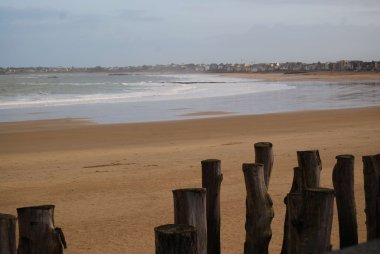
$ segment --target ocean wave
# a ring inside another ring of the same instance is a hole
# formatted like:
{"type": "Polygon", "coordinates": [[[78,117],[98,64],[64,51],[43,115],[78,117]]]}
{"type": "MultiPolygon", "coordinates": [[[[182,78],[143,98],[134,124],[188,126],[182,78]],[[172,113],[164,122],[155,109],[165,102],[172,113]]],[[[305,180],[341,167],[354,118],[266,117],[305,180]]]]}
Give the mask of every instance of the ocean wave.
{"type": "Polygon", "coordinates": [[[165,76],[158,75],[154,76],[145,76],[140,80],[113,81],[101,82],[95,80],[91,82],[80,80],[82,82],[69,82],[55,83],[52,85],[42,81],[37,89],[25,89],[25,95],[19,88],[13,96],[8,92],[5,97],[0,94],[0,109],[34,107],[57,106],[85,104],[129,102],[140,102],[166,100],[176,100],[205,98],[242,95],[247,94],[292,89],[295,87],[282,83],[259,82],[243,79],[227,78],[215,76],[203,75],[175,75],[165,76]]]}

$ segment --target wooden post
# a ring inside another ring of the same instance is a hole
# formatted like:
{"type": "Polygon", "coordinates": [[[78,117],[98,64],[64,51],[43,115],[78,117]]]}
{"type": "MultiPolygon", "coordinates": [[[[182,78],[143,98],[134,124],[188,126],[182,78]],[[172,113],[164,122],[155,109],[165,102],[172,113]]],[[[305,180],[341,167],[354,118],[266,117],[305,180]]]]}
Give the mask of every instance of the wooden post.
{"type": "Polygon", "coordinates": [[[220,225],[221,221],[220,214],[220,191],[221,185],[223,178],[221,171],[221,160],[210,159],[208,160],[204,160],[201,162],[202,168],[202,187],[206,189],[206,199],[207,221],[207,244],[208,254],[220,254],[220,225]]]}
{"type": "Polygon", "coordinates": [[[380,238],[380,154],[370,156],[363,156],[363,167],[364,179],[365,201],[366,224],[367,232],[367,239],[368,241],[376,238],[380,238]]]}
{"type": "Polygon", "coordinates": [[[191,188],[187,189],[181,189],[173,190],[174,208],[174,224],[185,224],[190,225],[196,227],[197,231],[197,238],[198,254],[207,254],[207,228],[206,205],[206,190],[203,188],[191,188]]]}
{"type": "MultiPolygon", "coordinates": [[[[288,249],[289,241],[288,233],[289,233],[288,213],[288,197],[284,197],[284,202],[286,206],[286,210],[284,224],[284,230],[283,241],[282,245],[281,254],[285,254],[289,253],[288,249]]],[[[288,195],[293,193],[297,193],[302,191],[301,186],[302,188],[302,181],[300,169],[299,167],[295,167],[293,171],[294,173],[293,177],[293,181],[291,189],[288,195]]]]}
{"type": "Polygon", "coordinates": [[[293,193],[288,195],[289,221],[290,228],[289,233],[289,254],[301,254],[305,253],[310,254],[317,254],[326,252],[331,250],[330,238],[331,234],[333,214],[334,191],[331,189],[318,188],[314,189],[306,189],[301,193],[293,193]]]}
{"type": "Polygon", "coordinates": [[[262,164],[264,165],[264,177],[267,188],[269,187],[269,183],[272,169],[274,161],[273,150],[272,146],[273,147],[272,143],[268,142],[259,142],[254,144],[255,156],[255,163],[262,164]]]}
{"type": "Polygon", "coordinates": [[[197,231],[194,226],[177,224],[168,224],[159,226],[154,229],[155,233],[155,254],[198,254],[197,247],[197,231]]]}
{"type": "Polygon", "coordinates": [[[264,168],[263,164],[250,164],[246,163],[242,165],[244,175],[247,194],[246,205],[246,222],[245,226],[246,232],[246,237],[244,245],[244,254],[268,254],[268,246],[272,236],[272,233],[270,225],[274,216],[273,205],[272,201],[268,193],[264,178],[264,168]]]}
{"type": "Polygon", "coordinates": [[[339,225],[340,247],[341,249],[346,247],[358,244],[358,236],[357,227],[356,210],[354,190],[354,155],[340,155],[336,157],[337,162],[334,168],[332,177],[336,198],[337,209],[338,213],[339,225]]]}
{"type": "Polygon", "coordinates": [[[17,220],[15,216],[7,214],[0,214],[0,254],[16,254],[16,222],[17,220]]]}
{"type": "Polygon", "coordinates": [[[310,188],[316,188],[320,187],[320,172],[322,169],[322,165],[318,150],[312,150],[308,151],[297,151],[298,164],[301,170],[301,173],[303,181],[303,189],[310,188]]]}
{"type": "Polygon", "coordinates": [[[54,205],[45,205],[41,206],[17,208],[18,219],[19,223],[19,237],[18,254],[63,254],[63,248],[67,248],[66,243],[61,229],[54,226],[54,205]]]}

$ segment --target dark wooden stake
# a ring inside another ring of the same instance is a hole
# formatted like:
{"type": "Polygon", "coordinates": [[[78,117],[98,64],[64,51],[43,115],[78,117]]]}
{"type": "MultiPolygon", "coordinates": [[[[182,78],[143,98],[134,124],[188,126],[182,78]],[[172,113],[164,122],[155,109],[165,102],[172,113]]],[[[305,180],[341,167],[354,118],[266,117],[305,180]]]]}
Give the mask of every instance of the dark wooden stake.
{"type": "Polygon", "coordinates": [[[246,222],[245,226],[246,232],[246,237],[244,245],[244,254],[268,254],[268,246],[272,236],[272,233],[270,225],[274,216],[273,205],[272,201],[268,193],[264,178],[264,168],[263,164],[250,164],[246,163],[242,165],[244,175],[247,194],[246,205],[246,222]]]}
{"type": "Polygon", "coordinates": [[[340,155],[336,157],[337,162],[333,170],[333,174],[332,176],[336,199],[339,223],[340,249],[350,246],[358,244],[358,236],[357,227],[356,210],[354,190],[354,155],[340,155]]]}
{"type": "MultiPolygon", "coordinates": [[[[288,205],[287,197],[285,197],[284,202],[286,206],[286,210],[284,224],[284,230],[283,241],[282,245],[281,254],[285,254],[289,253],[288,251],[289,239],[288,234],[289,230],[288,219],[288,212],[287,203],[288,205]]],[[[293,181],[291,189],[289,193],[289,194],[301,192],[302,191],[301,186],[302,188],[302,181],[300,169],[299,167],[295,167],[294,170],[293,181]]]]}
{"type": "Polygon", "coordinates": [[[0,214],[0,254],[16,254],[16,222],[17,220],[15,216],[7,214],[0,214]]]}
{"type": "Polygon", "coordinates": [[[268,142],[259,142],[254,144],[255,156],[255,163],[262,164],[264,165],[264,177],[267,188],[269,187],[269,183],[272,169],[274,161],[273,151],[273,147],[272,143],[268,142]]]}
{"type": "Polygon", "coordinates": [[[198,254],[207,254],[207,228],[206,205],[206,190],[203,188],[191,188],[189,189],[181,189],[173,190],[174,208],[174,224],[185,224],[190,225],[196,227],[197,231],[197,236],[198,254]]]}
{"type": "Polygon", "coordinates": [[[331,189],[317,188],[315,189],[306,189],[301,193],[292,193],[288,195],[289,227],[289,254],[296,254],[305,253],[310,254],[320,254],[331,250],[330,238],[331,234],[333,214],[334,191],[331,189]]]}
{"type": "Polygon", "coordinates": [[[197,247],[197,231],[194,226],[177,224],[168,224],[159,226],[154,229],[155,233],[155,254],[198,254],[197,247]]]}
{"type": "Polygon", "coordinates": [[[61,229],[54,226],[54,205],[45,205],[41,206],[18,208],[17,210],[19,225],[19,237],[18,254],[63,254],[63,248],[67,248],[66,243],[61,229]]]}
{"type": "Polygon", "coordinates": [[[376,238],[380,238],[380,154],[370,156],[363,156],[364,187],[365,193],[365,209],[366,217],[367,239],[368,241],[376,238]]]}
{"type": "Polygon", "coordinates": [[[201,162],[202,168],[202,187],[206,189],[206,199],[207,221],[207,244],[208,254],[220,254],[220,225],[221,221],[220,214],[220,193],[221,185],[223,178],[221,171],[221,160],[210,159],[208,160],[204,160],[201,162]]]}
{"type": "Polygon", "coordinates": [[[303,181],[303,189],[310,188],[316,188],[320,187],[320,172],[322,169],[322,165],[318,150],[312,150],[308,151],[297,151],[298,164],[301,170],[301,173],[303,181]]]}

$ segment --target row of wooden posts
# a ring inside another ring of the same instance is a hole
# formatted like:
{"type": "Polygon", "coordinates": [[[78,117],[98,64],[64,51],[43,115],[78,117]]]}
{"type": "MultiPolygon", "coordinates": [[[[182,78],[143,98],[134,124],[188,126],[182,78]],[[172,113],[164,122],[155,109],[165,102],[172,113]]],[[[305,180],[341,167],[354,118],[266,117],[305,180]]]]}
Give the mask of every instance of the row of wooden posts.
{"type": "MultiPolygon", "coordinates": [[[[330,238],[332,227],[334,193],[336,198],[339,224],[340,248],[357,245],[358,241],[355,199],[354,192],[354,155],[339,155],[333,170],[333,182],[334,190],[320,187],[320,173],[322,166],[318,150],[297,151],[298,167],[294,168],[293,182],[290,191],[285,197],[286,211],[284,223],[284,234],[281,254],[317,254],[327,252],[331,250],[330,238]]],[[[202,168],[202,188],[178,189],[173,191],[174,207],[174,224],[161,225],[155,228],[155,242],[156,254],[221,254],[220,231],[221,216],[220,211],[220,191],[223,178],[220,160],[205,160],[201,162],[202,168]]],[[[266,142],[261,142],[254,145],[255,153],[255,163],[244,163],[242,166],[247,194],[246,199],[246,221],[245,225],[246,237],[244,244],[244,254],[268,254],[268,246],[272,236],[271,224],[274,214],[268,188],[274,159],[272,143],[266,142]]],[[[45,205],[41,206],[17,208],[17,217],[7,214],[0,214],[0,254],[16,254],[16,223],[18,219],[19,233],[18,254],[62,254],[67,245],[61,228],[54,227],[54,205],[45,205]]],[[[370,156],[362,156],[363,162],[367,240],[380,239],[380,154],[370,156]]]]}
{"type": "MultiPolygon", "coordinates": [[[[354,155],[337,155],[332,177],[334,189],[320,187],[320,173],[323,168],[318,150],[297,151],[298,167],[294,168],[293,182],[290,191],[285,197],[286,211],[284,223],[284,233],[281,254],[317,254],[330,252],[332,248],[330,240],[332,227],[334,200],[335,195],[337,206],[339,225],[340,249],[358,245],[358,236],[354,190],[354,155]]],[[[202,168],[202,188],[181,189],[173,190],[174,208],[174,224],[161,225],[155,228],[155,238],[156,254],[220,254],[220,192],[223,176],[221,172],[221,160],[205,160],[201,162],[202,168]]],[[[246,235],[244,245],[244,254],[267,254],[269,243],[272,237],[271,222],[274,216],[272,201],[268,192],[268,187],[274,160],[272,143],[268,142],[261,142],[254,145],[255,153],[255,163],[244,163],[242,166],[247,194],[246,199],[246,221],[245,225],[246,235]]],[[[365,196],[365,205],[367,236],[368,241],[380,238],[380,154],[370,156],[363,156],[363,165],[365,196]]],[[[376,247],[380,245],[378,241],[376,246],[372,244],[367,250],[375,248],[375,252],[367,251],[360,253],[380,253],[376,247]]]]}

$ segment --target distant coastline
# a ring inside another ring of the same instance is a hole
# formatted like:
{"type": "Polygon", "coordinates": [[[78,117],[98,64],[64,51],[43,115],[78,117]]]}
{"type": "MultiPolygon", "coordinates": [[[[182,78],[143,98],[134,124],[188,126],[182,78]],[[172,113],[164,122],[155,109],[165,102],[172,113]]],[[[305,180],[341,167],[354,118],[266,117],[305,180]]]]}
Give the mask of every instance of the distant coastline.
{"type": "Polygon", "coordinates": [[[218,64],[214,63],[210,64],[179,64],[157,65],[128,66],[124,67],[104,67],[100,66],[92,67],[12,67],[0,68],[0,74],[13,74],[36,73],[106,73],[109,75],[127,75],[130,73],[140,72],[169,73],[273,73],[296,74],[301,74],[317,72],[380,72],[380,61],[355,61],[341,60],[343,61],[331,62],[304,63],[300,62],[270,63],[262,63],[254,64],[244,63],[236,64],[222,63],[218,64]]]}

